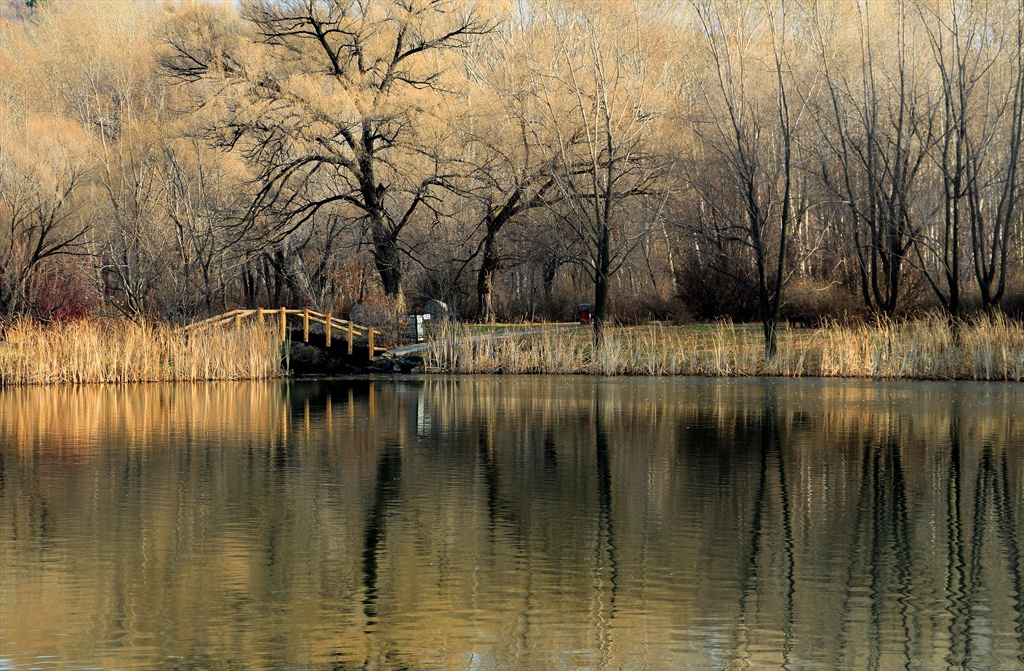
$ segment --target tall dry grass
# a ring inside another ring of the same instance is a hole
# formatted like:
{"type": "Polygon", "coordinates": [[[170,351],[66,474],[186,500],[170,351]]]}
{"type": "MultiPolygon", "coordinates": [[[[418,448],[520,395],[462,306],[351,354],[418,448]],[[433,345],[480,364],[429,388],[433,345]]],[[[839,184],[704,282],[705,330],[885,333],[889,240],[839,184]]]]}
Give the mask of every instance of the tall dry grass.
{"type": "Polygon", "coordinates": [[[122,383],[140,382],[263,379],[280,377],[280,344],[271,328],[249,323],[238,330],[213,328],[187,333],[183,329],[156,324],[140,324],[126,320],[86,320],[45,325],[22,319],[6,327],[0,335],[0,385],[41,384],[122,383]]]}
{"type": "Polygon", "coordinates": [[[549,328],[522,327],[519,332],[504,338],[474,338],[468,329],[456,325],[446,328],[424,357],[428,370],[463,373],[549,373],[553,374],[838,377],[888,379],[913,379],[1024,380],[1024,325],[1001,317],[959,324],[955,330],[941,315],[914,321],[883,320],[879,323],[848,326],[833,324],[814,330],[780,330],[777,355],[766,361],[760,328],[723,323],[696,327],[671,327],[609,328],[601,346],[595,351],[591,331],[549,328]]]}

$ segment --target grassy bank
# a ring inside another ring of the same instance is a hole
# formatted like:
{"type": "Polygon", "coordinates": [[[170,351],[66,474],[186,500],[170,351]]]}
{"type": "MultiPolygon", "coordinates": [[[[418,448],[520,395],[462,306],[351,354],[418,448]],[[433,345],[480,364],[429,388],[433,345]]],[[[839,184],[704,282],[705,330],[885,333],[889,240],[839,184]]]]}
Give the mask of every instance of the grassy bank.
{"type": "MultiPolygon", "coordinates": [[[[910,379],[1024,380],[1024,325],[1004,319],[963,324],[956,334],[943,318],[930,318],[918,321],[780,331],[777,357],[765,361],[760,327],[725,324],[695,326],[610,328],[601,348],[594,350],[591,330],[525,325],[506,329],[512,333],[481,335],[475,327],[456,325],[435,332],[436,341],[424,354],[427,371],[459,373],[530,373],[611,375],[802,376],[910,379]]],[[[6,327],[0,335],[0,385],[105,383],[261,379],[281,377],[281,347],[274,330],[253,323],[238,329],[207,329],[187,334],[180,328],[118,320],[91,320],[45,325],[23,320],[6,327]]]]}
{"type": "Polygon", "coordinates": [[[238,329],[209,329],[187,334],[181,329],[162,325],[139,324],[126,320],[87,320],[46,325],[28,321],[19,321],[5,328],[0,339],[0,385],[106,383],[256,379],[280,377],[280,344],[271,330],[254,324],[238,329]]]}
{"type": "Polygon", "coordinates": [[[853,377],[883,379],[917,379],[1024,380],[1024,325],[1001,318],[993,322],[985,320],[962,324],[957,335],[944,319],[935,317],[911,322],[888,321],[877,325],[842,326],[836,324],[823,329],[780,330],[777,357],[765,361],[760,327],[720,324],[711,326],[610,328],[600,350],[594,351],[590,330],[567,331],[550,328],[542,331],[517,337],[474,339],[468,330],[457,326],[447,329],[426,355],[427,370],[464,373],[547,373],[551,374],[853,377]]]}

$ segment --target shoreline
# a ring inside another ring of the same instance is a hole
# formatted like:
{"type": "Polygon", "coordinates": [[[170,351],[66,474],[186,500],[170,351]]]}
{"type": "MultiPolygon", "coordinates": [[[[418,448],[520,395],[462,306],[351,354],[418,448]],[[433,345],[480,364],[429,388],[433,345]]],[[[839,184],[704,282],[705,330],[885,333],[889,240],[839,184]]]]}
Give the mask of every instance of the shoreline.
{"type": "MultiPolygon", "coordinates": [[[[601,347],[595,351],[591,330],[555,325],[520,325],[500,334],[479,335],[469,325],[447,325],[418,353],[421,360],[388,358],[366,370],[366,374],[495,374],[734,378],[757,377],[927,381],[1024,381],[1024,324],[1000,318],[961,324],[955,332],[944,320],[935,317],[912,321],[852,326],[830,325],[815,329],[780,328],[777,355],[766,361],[759,325],[716,325],[608,327],[601,347]]],[[[212,330],[186,335],[183,328],[118,320],[88,320],[48,326],[22,322],[9,325],[0,344],[0,388],[20,386],[289,379],[315,379],[332,375],[289,375],[282,368],[285,351],[271,329],[254,326],[240,330],[212,330]]]]}
{"type": "Polygon", "coordinates": [[[933,317],[914,321],[851,326],[831,325],[816,329],[780,329],[776,357],[766,361],[759,325],[739,326],[728,323],[697,327],[665,327],[661,326],[609,328],[600,349],[594,352],[592,340],[585,334],[557,334],[548,330],[538,335],[482,343],[460,338],[457,326],[425,355],[427,369],[461,373],[527,373],[658,376],[832,378],[888,380],[939,380],[1024,381],[1024,325],[1001,318],[962,324],[954,331],[945,320],[933,317]]]}

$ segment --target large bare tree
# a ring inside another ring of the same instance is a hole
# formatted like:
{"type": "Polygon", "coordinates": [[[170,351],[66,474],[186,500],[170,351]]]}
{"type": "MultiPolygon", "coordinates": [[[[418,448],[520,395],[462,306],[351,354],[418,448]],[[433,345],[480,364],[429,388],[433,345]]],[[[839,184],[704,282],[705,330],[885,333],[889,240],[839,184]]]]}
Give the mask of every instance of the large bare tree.
{"type": "Polygon", "coordinates": [[[990,315],[997,309],[1005,291],[1016,220],[1020,217],[1022,185],[1021,151],[1024,134],[1024,7],[1020,2],[997,0],[985,3],[962,0],[943,2],[917,0],[916,7],[924,27],[934,60],[942,107],[941,141],[936,144],[935,158],[942,184],[941,226],[918,237],[922,267],[929,270],[928,256],[937,259],[940,272],[927,274],[937,297],[952,317],[960,315],[962,236],[967,228],[973,269],[983,307],[990,315]]]}
{"type": "Polygon", "coordinates": [[[250,223],[262,218],[273,223],[261,235],[279,240],[326,208],[351,215],[363,224],[373,250],[376,267],[386,295],[402,296],[400,235],[430,205],[432,189],[444,181],[436,163],[417,146],[417,134],[448,83],[452,65],[448,56],[491,28],[468,3],[458,0],[253,0],[241,4],[245,26],[231,28],[208,7],[181,21],[169,37],[171,52],[163,63],[168,72],[183,81],[207,83],[222,107],[210,134],[222,146],[242,152],[257,173],[257,185],[248,217],[250,223]],[[196,23],[208,25],[219,22],[214,30],[221,43],[216,50],[209,45],[210,29],[197,30],[196,23]]]}
{"type": "Polygon", "coordinates": [[[542,52],[550,50],[543,27],[528,18],[524,3],[520,3],[520,10],[497,31],[484,47],[476,49],[471,59],[470,82],[474,85],[468,123],[463,124],[468,150],[463,158],[467,177],[466,194],[478,214],[475,228],[481,233],[477,250],[480,260],[476,281],[477,320],[491,323],[496,318],[494,295],[498,274],[509,255],[501,241],[502,230],[512,221],[553,202],[558,196],[553,172],[562,149],[550,124],[544,124],[538,89],[544,83],[539,80],[535,59],[542,52]]]}
{"type": "Polygon", "coordinates": [[[716,270],[743,279],[727,266],[753,259],[753,283],[763,328],[766,357],[775,356],[776,333],[787,270],[788,243],[794,223],[799,219],[805,200],[797,196],[797,132],[800,115],[792,42],[796,33],[794,21],[783,6],[767,2],[752,3],[742,9],[722,0],[692,0],[703,61],[692,94],[690,121],[697,138],[704,168],[693,166],[687,179],[696,191],[704,212],[699,232],[725,249],[738,244],[741,258],[722,256],[716,270]]]}
{"type": "Polygon", "coordinates": [[[0,106],[0,319],[8,319],[19,313],[33,312],[32,283],[46,265],[68,255],[85,254],[93,222],[82,194],[85,189],[89,167],[87,158],[73,149],[77,129],[47,121],[24,122],[13,117],[8,110],[0,106]]]}
{"type": "Polygon", "coordinates": [[[658,36],[653,20],[659,4],[632,2],[582,10],[571,3],[548,5],[546,18],[553,48],[548,67],[537,67],[535,74],[539,113],[532,122],[537,131],[551,134],[558,158],[551,175],[557,194],[555,210],[582,255],[576,259],[590,276],[594,289],[592,312],[596,341],[600,341],[607,316],[612,277],[638,245],[657,217],[659,185],[665,163],[658,159],[651,144],[655,122],[661,115],[660,63],[655,43],[658,36]],[[645,205],[643,197],[651,197],[653,208],[645,205]]]}
{"type": "Polygon", "coordinates": [[[819,7],[813,17],[819,60],[827,95],[817,117],[821,131],[820,173],[826,187],[847,208],[856,256],[862,298],[867,308],[875,312],[891,315],[900,307],[907,262],[915,232],[915,191],[918,186],[922,165],[934,140],[934,113],[922,73],[906,0],[889,3],[855,4],[852,18],[819,7]]]}

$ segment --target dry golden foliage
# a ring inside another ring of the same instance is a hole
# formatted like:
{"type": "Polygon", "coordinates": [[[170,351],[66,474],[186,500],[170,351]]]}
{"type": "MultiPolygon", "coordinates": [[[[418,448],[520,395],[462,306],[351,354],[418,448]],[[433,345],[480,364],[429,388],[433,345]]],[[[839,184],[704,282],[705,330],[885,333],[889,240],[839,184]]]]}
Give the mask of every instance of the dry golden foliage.
{"type": "Polygon", "coordinates": [[[188,334],[179,328],[120,320],[92,320],[58,323],[49,326],[22,319],[9,326],[0,342],[0,385],[44,384],[121,383],[144,382],[261,379],[281,377],[280,344],[270,327],[255,325],[245,326],[236,331],[210,329],[188,334]]]}
{"type": "Polygon", "coordinates": [[[472,337],[465,328],[450,327],[427,353],[426,362],[429,370],[457,373],[543,373],[550,374],[832,377],[888,379],[969,380],[1024,381],[1024,325],[1002,318],[959,324],[957,334],[944,318],[934,316],[919,321],[903,322],[886,320],[876,325],[843,326],[833,324],[817,330],[780,330],[777,355],[766,361],[760,329],[726,323],[696,327],[611,328],[599,349],[595,352],[589,331],[551,327],[506,337],[472,337]]]}

